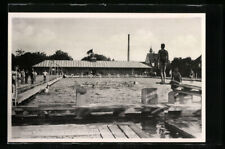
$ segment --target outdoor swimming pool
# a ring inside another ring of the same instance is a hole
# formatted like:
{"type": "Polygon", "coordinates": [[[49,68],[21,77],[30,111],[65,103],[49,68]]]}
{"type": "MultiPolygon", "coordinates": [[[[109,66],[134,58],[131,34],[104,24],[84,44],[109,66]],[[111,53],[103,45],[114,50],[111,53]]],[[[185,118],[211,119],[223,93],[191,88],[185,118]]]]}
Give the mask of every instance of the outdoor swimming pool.
{"type": "MultiPolygon", "coordinates": [[[[100,105],[110,105],[115,104],[119,105],[134,104],[141,104],[141,90],[144,88],[157,88],[157,91],[159,103],[164,103],[168,102],[168,94],[171,90],[170,85],[166,84],[163,85],[159,84],[160,79],[148,78],[64,78],[51,86],[48,93],[41,93],[36,95],[30,102],[26,103],[26,106],[32,106],[58,104],[62,104],[62,108],[64,104],[75,104],[76,102],[75,86],[78,84],[86,88],[88,93],[84,94],[87,105],[93,104],[100,105]]],[[[177,132],[169,131],[166,127],[163,119],[158,117],[150,117],[140,118],[136,117],[128,119],[96,119],[95,122],[102,122],[106,123],[113,122],[124,122],[131,121],[137,125],[152,138],[179,138],[184,137],[177,132]]],[[[193,129],[201,129],[201,118],[192,118],[187,120],[192,123],[193,129]]],[[[185,125],[185,120],[180,120],[180,125],[185,125]]],[[[66,123],[66,120],[59,123],[66,123]]],[[[67,123],[72,123],[72,121],[67,123]]]]}

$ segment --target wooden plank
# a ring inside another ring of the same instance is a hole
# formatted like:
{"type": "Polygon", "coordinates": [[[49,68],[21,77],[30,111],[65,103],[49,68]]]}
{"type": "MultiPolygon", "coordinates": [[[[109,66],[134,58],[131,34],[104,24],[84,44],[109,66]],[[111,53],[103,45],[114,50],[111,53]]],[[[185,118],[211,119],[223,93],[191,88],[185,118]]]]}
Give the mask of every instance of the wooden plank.
{"type": "Polygon", "coordinates": [[[103,139],[108,138],[115,138],[107,126],[108,125],[102,125],[98,126],[98,129],[103,139]]]}
{"type": "Polygon", "coordinates": [[[82,136],[88,138],[92,138],[96,137],[100,138],[100,134],[97,128],[93,127],[91,127],[84,125],[69,124],[65,125],[46,125],[28,126],[13,126],[12,129],[13,134],[12,135],[13,138],[34,138],[53,137],[64,137],[68,136],[73,137],[71,136],[78,138],[76,137],[82,136]]]}
{"type": "Polygon", "coordinates": [[[119,138],[127,138],[123,132],[119,129],[117,125],[108,125],[108,127],[111,132],[116,139],[119,138]]]}
{"type": "Polygon", "coordinates": [[[189,91],[179,90],[175,90],[175,92],[180,93],[186,94],[187,95],[191,95],[200,96],[201,98],[201,92],[195,91],[189,91]]]}
{"type": "Polygon", "coordinates": [[[141,138],[149,138],[149,136],[136,125],[133,123],[132,123],[128,126],[141,138]]]}
{"type": "Polygon", "coordinates": [[[173,80],[173,82],[178,83],[173,85],[175,85],[179,87],[191,89],[202,90],[201,86],[192,85],[188,84],[183,84],[179,82],[173,80]]]}
{"type": "MultiPolygon", "coordinates": [[[[17,114],[16,115],[22,114],[23,111],[26,111],[31,114],[36,114],[45,112],[50,113],[51,116],[58,115],[58,114],[63,116],[68,114],[71,115],[76,115],[80,118],[90,114],[93,112],[95,113],[99,112],[103,114],[105,114],[101,112],[112,112],[120,114],[122,114],[118,116],[125,116],[126,110],[129,110],[133,112],[131,113],[136,113],[139,111],[150,112],[156,109],[160,108],[161,111],[165,108],[166,108],[166,105],[154,105],[156,106],[149,105],[151,106],[143,105],[144,106],[136,105],[123,105],[125,106],[118,105],[118,108],[117,105],[101,106],[82,106],[82,107],[70,105],[68,104],[66,107],[58,105],[48,106],[23,106],[13,107],[13,111],[17,114]]],[[[161,112],[160,111],[156,111],[156,113],[159,112],[161,112]]]]}
{"type": "Polygon", "coordinates": [[[155,115],[160,113],[164,111],[164,110],[170,108],[168,107],[160,107],[162,108],[158,108],[152,111],[151,114],[155,115]]]}
{"type": "Polygon", "coordinates": [[[195,89],[198,90],[202,90],[201,87],[201,86],[192,85],[186,84],[181,84],[178,86],[185,88],[195,89]]]}
{"type": "Polygon", "coordinates": [[[141,138],[127,125],[118,125],[119,128],[120,126],[120,128],[123,132],[128,138],[141,138]]]}
{"type": "Polygon", "coordinates": [[[99,105],[93,106],[84,106],[78,107],[80,106],[74,106],[74,104],[66,104],[65,108],[62,104],[60,105],[56,105],[52,104],[54,105],[50,105],[32,106],[21,106],[13,107],[13,110],[18,111],[24,110],[31,111],[37,111],[35,110],[44,111],[48,111],[67,110],[90,110],[92,112],[109,112],[120,111],[124,111],[131,108],[136,109],[147,109],[151,110],[151,108],[158,108],[165,107],[165,105],[154,105],[156,106],[150,105],[142,105],[144,106],[136,105],[115,105],[97,106],[99,105]]]}

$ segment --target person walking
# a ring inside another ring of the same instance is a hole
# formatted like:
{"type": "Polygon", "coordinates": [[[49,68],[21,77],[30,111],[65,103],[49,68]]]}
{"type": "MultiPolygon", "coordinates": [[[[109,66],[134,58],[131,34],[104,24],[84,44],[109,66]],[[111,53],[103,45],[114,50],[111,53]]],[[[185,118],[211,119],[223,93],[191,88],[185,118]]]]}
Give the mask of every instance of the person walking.
{"type": "Polygon", "coordinates": [[[30,73],[31,80],[31,84],[34,84],[34,74],[33,76],[34,72],[33,74],[33,68],[30,73]]]}
{"type": "Polygon", "coordinates": [[[165,50],[165,45],[163,42],[161,45],[161,48],[158,53],[158,59],[160,71],[161,77],[161,83],[163,84],[165,83],[166,75],[166,71],[165,73],[166,69],[166,66],[168,62],[169,59],[167,58],[169,57],[168,54],[167,50],[165,50]]]}
{"type": "Polygon", "coordinates": [[[33,71],[33,75],[34,83],[36,82],[37,72],[35,71],[33,71]]]}
{"type": "Polygon", "coordinates": [[[21,79],[21,73],[19,69],[17,69],[17,85],[19,88],[21,81],[20,83],[21,79]]]}

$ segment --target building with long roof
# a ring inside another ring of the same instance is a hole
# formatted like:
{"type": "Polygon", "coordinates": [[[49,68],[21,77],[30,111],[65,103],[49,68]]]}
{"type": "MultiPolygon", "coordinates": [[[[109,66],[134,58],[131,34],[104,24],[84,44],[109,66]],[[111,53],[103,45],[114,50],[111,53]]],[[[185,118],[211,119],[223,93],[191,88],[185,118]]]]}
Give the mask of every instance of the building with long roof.
{"type": "Polygon", "coordinates": [[[94,61],[90,62],[90,61],[69,60],[45,60],[33,66],[33,68],[39,73],[37,74],[42,74],[43,71],[47,71],[47,72],[55,74],[58,73],[62,73],[68,75],[74,74],[75,75],[79,75],[83,74],[84,75],[92,73],[95,74],[107,75],[109,74],[113,75],[117,74],[126,75],[126,74],[133,75],[137,74],[138,75],[142,75],[147,73],[150,71],[151,67],[143,63],[134,61],[128,61],[130,62],[124,61],[94,61]]]}

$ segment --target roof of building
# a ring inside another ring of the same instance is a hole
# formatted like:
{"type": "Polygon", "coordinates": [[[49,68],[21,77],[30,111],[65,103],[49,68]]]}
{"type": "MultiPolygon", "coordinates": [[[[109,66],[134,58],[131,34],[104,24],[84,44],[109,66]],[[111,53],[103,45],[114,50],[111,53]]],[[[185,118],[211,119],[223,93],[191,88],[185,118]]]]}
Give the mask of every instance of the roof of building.
{"type": "Polygon", "coordinates": [[[125,61],[97,61],[95,62],[83,61],[61,60],[45,60],[33,66],[34,67],[71,67],[88,68],[152,68],[147,65],[140,62],[130,61],[129,62],[125,61]]]}

